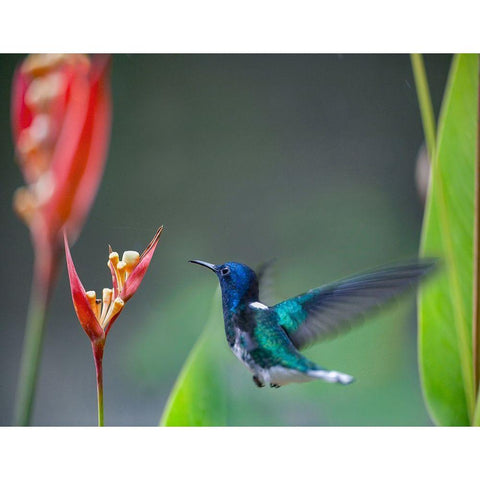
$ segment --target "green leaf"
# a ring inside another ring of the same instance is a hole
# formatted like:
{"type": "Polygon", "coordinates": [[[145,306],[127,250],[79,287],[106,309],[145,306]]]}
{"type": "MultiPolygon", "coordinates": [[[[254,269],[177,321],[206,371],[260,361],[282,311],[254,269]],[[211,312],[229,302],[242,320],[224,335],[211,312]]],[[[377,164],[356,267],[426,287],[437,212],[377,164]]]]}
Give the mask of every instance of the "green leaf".
{"type": "Polygon", "coordinates": [[[224,332],[220,289],[217,289],[213,299],[210,317],[201,335],[194,346],[187,359],[172,390],[160,422],[160,426],[217,426],[226,425],[226,395],[222,357],[224,353],[220,346],[224,346],[224,332]]]}
{"type": "Polygon", "coordinates": [[[477,55],[457,55],[453,61],[442,106],[432,168],[432,175],[423,226],[421,256],[438,256],[442,260],[437,276],[422,287],[419,296],[419,362],[424,395],[430,414],[438,425],[468,425],[472,423],[475,401],[473,377],[472,344],[473,238],[474,214],[474,185],[478,116],[478,76],[479,68],[477,55]]]}

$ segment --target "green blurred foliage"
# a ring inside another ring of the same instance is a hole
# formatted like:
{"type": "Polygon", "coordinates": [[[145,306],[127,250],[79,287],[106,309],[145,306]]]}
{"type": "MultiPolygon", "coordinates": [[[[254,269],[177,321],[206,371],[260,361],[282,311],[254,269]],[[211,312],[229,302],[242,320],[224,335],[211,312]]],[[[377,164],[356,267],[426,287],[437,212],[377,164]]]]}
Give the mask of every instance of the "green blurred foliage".
{"type": "Polygon", "coordinates": [[[437,279],[421,289],[419,305],[419,346],[422,380],[426,401],[433,419],[440,425],[470,425],[473,420],[475,397],[473,385],[472,346],[473,243],[475,170],[478,124],[478,55],[457,55],[453,62],[442,108],[433,163],[432,182],[428,198],[422,241],[422,253],[427,256],[437,256],[444,260],[437,279]]]}
{"type": "Polygon", "coordinates": [[[213,299],[209,318],[202,334],[187,358],[169,398],[161,419],[161,426],[221,426],[226,424],[227,395],[224,381],[226,377],[223,367],[222,351],[220,347],[221,343],[223,318],[220,292],[218,288],[213,299]]]}

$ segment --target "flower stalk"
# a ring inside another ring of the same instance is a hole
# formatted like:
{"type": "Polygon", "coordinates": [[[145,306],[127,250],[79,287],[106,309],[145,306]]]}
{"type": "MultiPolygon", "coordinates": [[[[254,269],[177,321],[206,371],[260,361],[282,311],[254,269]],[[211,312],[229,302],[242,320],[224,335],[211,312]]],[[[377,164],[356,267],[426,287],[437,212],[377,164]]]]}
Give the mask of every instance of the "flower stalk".
{"type": "Polygon", "coordinates": [[[103,390],[103,361],[104,345],[104,341],[102,342],[92,343],[92,348],[94,359],[96,372],[97,392],[97,402],[98,422],[98,426],[104,426],[104,413],[103,390]]]}
{"type": "Polygon", "coordinates": [[[37,282],[34,282],[32,289],[27,318],[25,335],[22,353],[21,366],[17,391],[17,399],[15,411],[15,424],[21,426],[25,426],[29,424],[32,415],[34,392],[37,381],[40,360],[45,326],[45,322],[48,305],[48,291],[39,287],[37,282]]]}

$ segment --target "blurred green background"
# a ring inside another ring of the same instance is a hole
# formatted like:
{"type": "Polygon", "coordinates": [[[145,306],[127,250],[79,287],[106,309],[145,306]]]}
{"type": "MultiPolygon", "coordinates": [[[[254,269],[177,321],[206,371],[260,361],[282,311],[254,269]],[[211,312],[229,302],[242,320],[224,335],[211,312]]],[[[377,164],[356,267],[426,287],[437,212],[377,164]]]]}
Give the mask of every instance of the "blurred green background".
{"type": "MultiPolygon", "coordinates": [[[[106,265],[108,243],[120,252],[127,249],[143,250],[160,223],[166,227],[150,269],[142,285],[109,335],[104,361],[106,425],[157,425],[171,387],[186,357],[204,325],[217,282],[213,275],[186,262],[194,257],[216,263],[234,259],[253,266],[276,257],[275,292],[277,301],[365,268],[417,256],[423,207],[414,182],[415,163],[423,135],[408,55],[114,55],[112,75],[114,118],[109,157],[101,188],[81,236],[71,251],[85,288],[98,290],[109,285],[110,277],[106,265]]],[[[306,355],[324,366],[353,374],[358,381],[347,387],[316,382],[288,386],[278,390],[256,389],[247,370],[228,352],[226,342],[219,346],[228,354],[220,356],[229,373],[228,420],[233,425],[430,425],[422,398],[417,370],[414,295],[344,337],[311,348],[306,355]]],[[[9,101],[12,73],[21,56],[0,54],[0,82],[1,222],[0,237],[2,247],[0,337],[0,424],[10,425],[30,286],[33,256],[27,228],[12,214],[10,198],[23,179],[14,161],[9,121],[9,101]]],[[[51,305],[34,416],[35,425],[94,425],[96,421],[95,379],[90,345],[75,316],[64,268],[51,305]]],[[[451,58],[447,55],[425,56],[434,105],[438,112],[451,58]]]]}

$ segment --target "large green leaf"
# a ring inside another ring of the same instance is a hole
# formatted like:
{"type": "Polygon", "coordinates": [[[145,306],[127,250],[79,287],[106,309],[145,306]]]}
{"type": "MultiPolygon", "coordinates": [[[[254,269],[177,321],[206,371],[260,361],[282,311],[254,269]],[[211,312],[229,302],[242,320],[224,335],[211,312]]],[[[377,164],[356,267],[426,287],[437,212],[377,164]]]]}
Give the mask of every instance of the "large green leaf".
{"type": "Polygon", "coordinates": [[[189,355],[183,367],[167,402],[160,424],[164,426],[218,426],[226,424],[226,394],[222,361],[223,350],[219,346],[224,346],[223,320],[220,289],[217,289],[212,302],[210,317],[201,335],[189,355]]]}
{"type": "Polygon", "coordinates": [[[439,425],[468,425],[472,423],[475,401],[473,377],[472,344],[473,227],[474,223],[474,180],[478,118],[478,76],[479,68],[477,55],[457,55],[453,61],[441,111],[436,145],[432,166],[432,175],[423,227],[421,252],[423,256],[439,256],[443,261],[436,277],[422,288],[419,296],[419,360],[424,396],[433,420],[439,425]]]}

